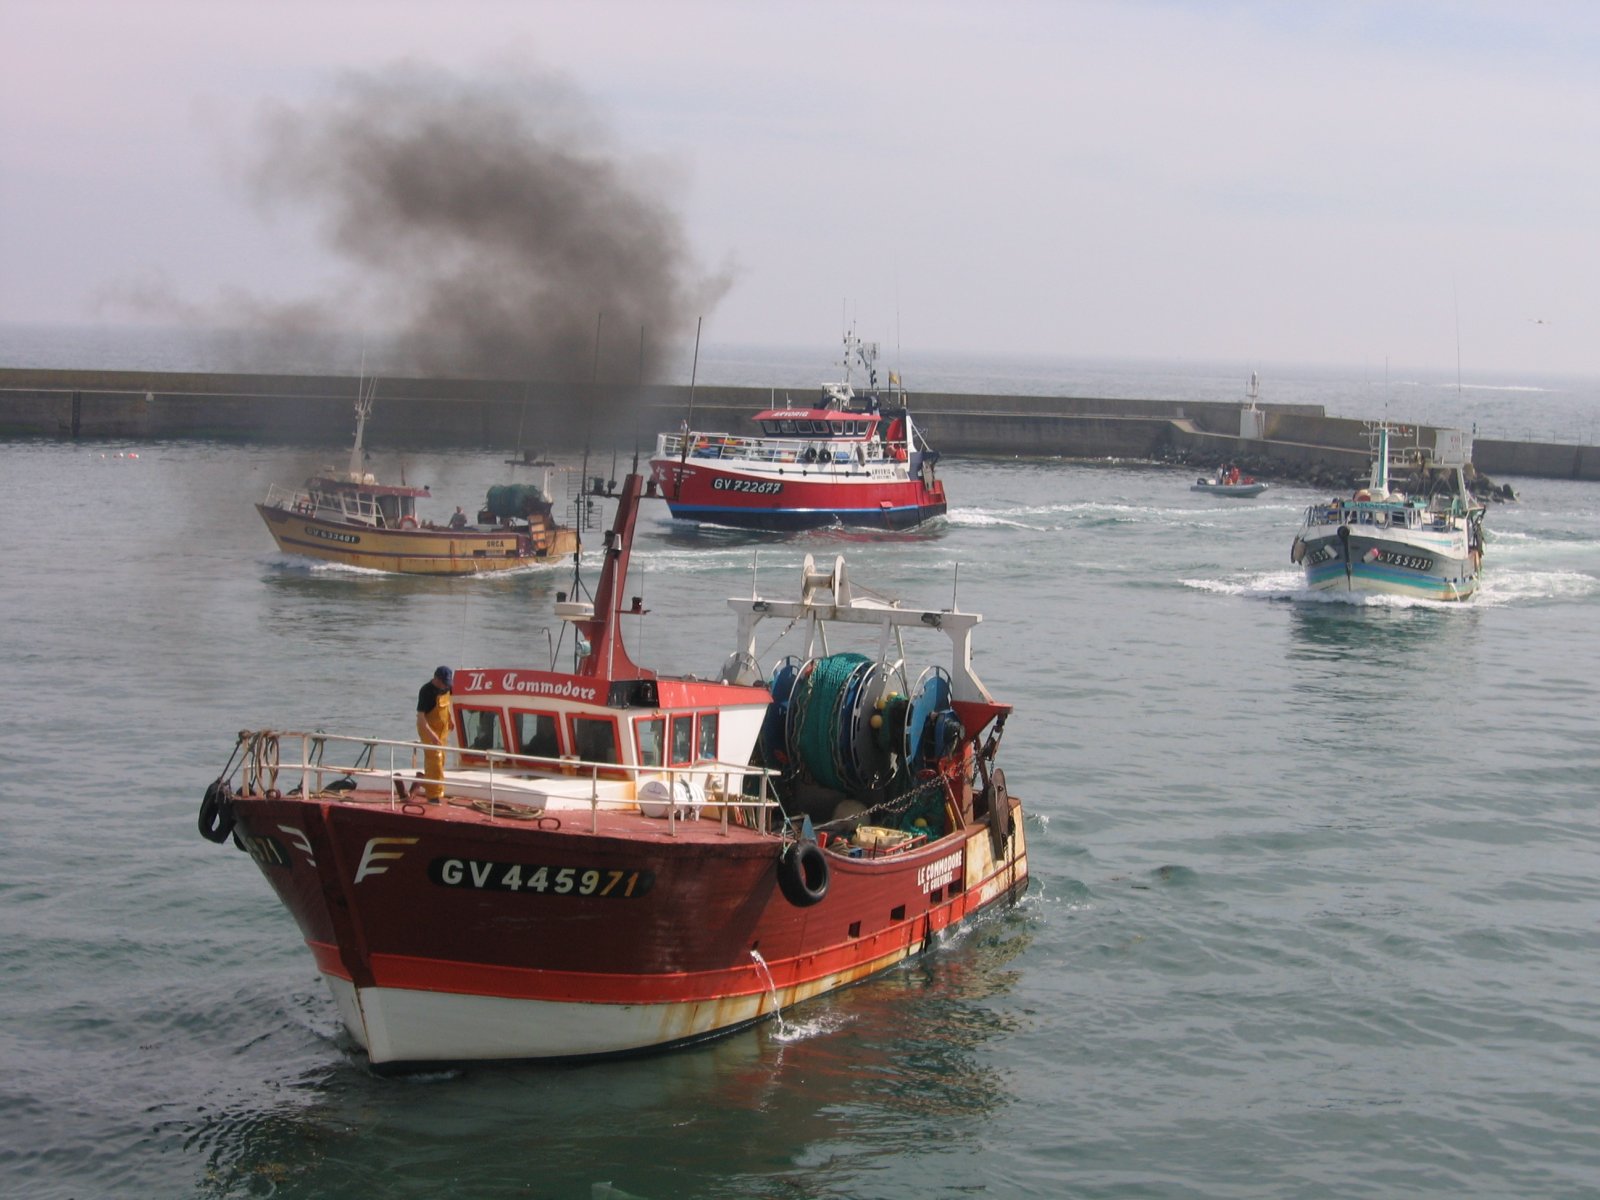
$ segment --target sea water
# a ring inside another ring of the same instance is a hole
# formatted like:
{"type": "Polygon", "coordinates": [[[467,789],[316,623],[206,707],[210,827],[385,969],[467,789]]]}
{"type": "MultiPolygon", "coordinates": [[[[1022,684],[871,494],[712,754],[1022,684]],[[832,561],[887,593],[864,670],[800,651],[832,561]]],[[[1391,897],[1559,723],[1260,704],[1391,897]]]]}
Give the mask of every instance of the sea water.
{"type": "MultiPolygon", "coordinates": [[[[864,984],[785,1011],[784,1019],[684,1052],[579,1067],[483,1066],[398,1079],[374,1077],[347,1038],[294,925],[246,856],[199,839],[194,815],[241,729],[273,726],[409,737],[415,691],[438,663],[548,665],[569,566],[465,580],[399,578],[314,564],[278,553],[251,502],[339,457],[339,448],[34,440],[0,444],[8,710],[0,773],[0,1195],[34,1197],[729,1197],[1581,1197],[1600,1192],[1600,1019],[1594,1003],[1599,895],[1600,487],[1514,478],[1518,502],[1492,506],[1482,592],[1464,606],[1309,595],[1287,554],[1310,490],[1277,486],[1253,501],[1191,494],[1188,473],[1143,465],[945,459],[949,518],[911,533],[740,534],[697,530],[645,509],[629,588],[650,612],[625,627],[636,659],[662,670],[713,674],[735,645],[726,596],[796,591],[803,557],[845,555],[855,584],[921,604],[981,611],[974,665],[997,698],[1015,704],[999,757],[1025,808],[1034,886],[1020,907],[984,916],[932,952],[864,984]]],[[[431,485],[444,515],[511,471],[494,456],[453,452],[384,458],[374,466],[431,485]]]]}

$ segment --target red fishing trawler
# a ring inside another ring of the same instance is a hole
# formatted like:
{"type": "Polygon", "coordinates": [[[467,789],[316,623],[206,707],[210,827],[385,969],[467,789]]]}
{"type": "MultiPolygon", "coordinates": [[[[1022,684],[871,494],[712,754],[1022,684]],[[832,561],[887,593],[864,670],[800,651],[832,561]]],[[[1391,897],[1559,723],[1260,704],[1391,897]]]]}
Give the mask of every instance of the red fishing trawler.
{"type": "Polygon", "coordinates": [[[623,616],[646,611],[625,589],[643,479],[632,473],[623,486],[593,601],[564,597],[556,608],[576,634],[572,671],[519,666],[456,668],[451,752],[437,801],[418,783],[419,743],[275,729],[241,732],[227,766],[204,793],[200,833],[246,851],[297,923],[350,1034],[378,1070],[477,1060],[578,1058],[644,1052],[721,1035],[888,968],[935,943],[943,931],[1026,890],[1028,869],[1021,809],[995,760],[1010,707],[993,699],[971,667],[971,635],[982,616],[955,609],[905,607],[853,587],[841,558],[824,570],[806,557],[798,599],[733,598],[738,643],[715,678],[664,676],[633,663],[622,636],[623,616]],[[766,675],[758,659],[757,626],[775,618],[801,643],[766,675]],[[908,665],[905,643],[917,634],[948,639],[949,667],[908,665]]]}
{"type": "Polygon", "coordinates": [[[886,395],[877,388],[875,344],[863,344],[853,333],[846,336],[845,382],[824,384],[819,402],[809,407],[775,407],[755,414],[758,436],[690,430],[659,435],[651,464],[653,485],[665,499],[674,518],[737,528],[780,531],[833,526],[906,529],[947,513],[944,485],[936,476],[939,454],[928,446],[914,422],[894,372],[886,395]],[[853,362],[867,371],[867,391],[858,395],[850,380],[853,362]]]}

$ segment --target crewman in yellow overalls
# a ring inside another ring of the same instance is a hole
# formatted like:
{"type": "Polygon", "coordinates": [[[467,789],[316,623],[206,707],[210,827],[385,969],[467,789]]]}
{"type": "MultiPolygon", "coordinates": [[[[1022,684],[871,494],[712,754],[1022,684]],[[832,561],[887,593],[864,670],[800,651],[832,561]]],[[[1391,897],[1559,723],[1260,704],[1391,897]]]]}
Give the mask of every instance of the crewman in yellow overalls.
{"type": "Polygon", "coordinates": [[[426,745],[440,748],[426,750],[424,756],[424,776],[431,782],[424,787],[429,799],[436,800],[444,795],[443,783],[445,762],[445,750],[452,725],[451,708],[451,695],[453,683],[453,671],[447,666],[439,666],[429,681],[419,691],[416,722],[418,740],[426,745]]]}

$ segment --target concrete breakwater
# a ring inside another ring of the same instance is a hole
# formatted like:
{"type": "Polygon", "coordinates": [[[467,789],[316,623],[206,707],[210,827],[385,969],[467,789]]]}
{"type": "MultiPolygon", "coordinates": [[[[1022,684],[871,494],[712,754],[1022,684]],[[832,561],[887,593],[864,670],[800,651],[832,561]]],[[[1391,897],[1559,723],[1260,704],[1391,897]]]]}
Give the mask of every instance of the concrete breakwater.
{"type": "MultiPolygon", "coordinates": [[[[1179,463],[1207,470],[1226,460],[1266,478],[1346,483],[1365,469],[1370,454],[1363,421],[1327,416],[1320,405],[1264,404],[1246,421],[1238,404],[1140,399],[915,393],[912,410],[932,443],[948,454],[1031,458],[1118,459],[1179,463]]],[[[203,438],[308,445],[347,445],[353,434],[354,377],[24,369],[0,369],[0,436],[143,440],[203,438]]],[[[569,455],[587,445],[597,453],[649,451],[658,432],[677,428],[690,411],[691,389],[682,385],[620,386],[509,381],[384,378],[367,432],[368,447],[481,447],[505,453],[519,447],[569,455]]],[[[1473,464],[1480,474],[1600,480],[1600,454],[1595,446],[1477,439],[1473,464]]],[[[809,403],[810,391],[698,386],[693,393],[695,427],[748,433],[753,413],[778,403],[809,403]]]]}

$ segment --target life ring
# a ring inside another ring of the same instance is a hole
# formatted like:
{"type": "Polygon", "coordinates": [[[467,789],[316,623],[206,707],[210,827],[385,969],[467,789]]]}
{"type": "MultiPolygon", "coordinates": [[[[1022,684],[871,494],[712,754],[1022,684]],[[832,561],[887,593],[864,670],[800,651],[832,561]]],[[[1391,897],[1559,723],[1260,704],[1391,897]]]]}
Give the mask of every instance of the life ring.
{"type": "Polygon", "coordinates": [[[817,904],[827,895],[830,879],[830,865],[824,852],[813,842],[795,842],[778,858],[777,871],[780,889],[791,904],[801,908],[817,904]]]}
{"type": "Polygon", "coordinates": [[[200,834],[209,841],[219,844],[226,840],[232,832],[236,820],[233,810],[233,793],[226,779],[220,777],[207,787],[199,812],[198,825],[200,834]]]}
{"type": "Polygon", "coordinates": [[[418,523],[415,517],[410,515],[406,515],[401,517],[398,523],[399,528],[406,529],[414,529],[418,528],[418,523]]]}

